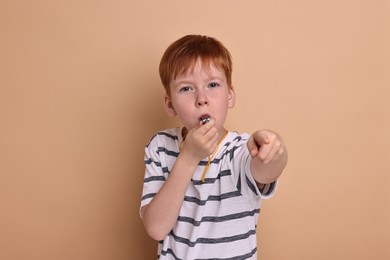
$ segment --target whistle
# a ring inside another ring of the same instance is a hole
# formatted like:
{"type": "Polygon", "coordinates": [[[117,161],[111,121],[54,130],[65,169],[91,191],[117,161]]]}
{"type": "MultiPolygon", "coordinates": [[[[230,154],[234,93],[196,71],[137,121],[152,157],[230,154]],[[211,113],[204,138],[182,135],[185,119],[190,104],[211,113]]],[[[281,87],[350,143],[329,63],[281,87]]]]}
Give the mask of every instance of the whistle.
{"type": "Polygon", "coordinates": [[[211,117],[209,116],[205,116],[207,117],[203,117],[199,120],[201,121],[203,125],[207,123],[211,120],[211,117]]]}

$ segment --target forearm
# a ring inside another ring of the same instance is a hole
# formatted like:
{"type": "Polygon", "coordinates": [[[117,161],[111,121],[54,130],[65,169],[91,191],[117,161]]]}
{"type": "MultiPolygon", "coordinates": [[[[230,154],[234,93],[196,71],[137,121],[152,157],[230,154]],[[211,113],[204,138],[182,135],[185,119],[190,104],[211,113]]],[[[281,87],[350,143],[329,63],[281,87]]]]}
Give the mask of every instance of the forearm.
{"type": "Polygon", "coordinates": [[[166,181],[160,190],[149,204],[142,209],[142,215],[145,228],[150,237],[156,240],[162,240],[173,227],[177,220],[184,198],[186,191],[196,167],[198,163],[189,156],[185,154],[179,154],[179,155],[166,181]]]}
{"type": "Polygon", "coordinates": [[[259,183],[264,184],[268,184],[273,182],[278,179],[278,178],[282,173],[287,164],[288,156],[287,150],[284,150],[280,157],[276,160],[269,162],[265,163],[261,160],[257,158],[252,158],[252,159],[250,167],[253,178],[259,183]]]}

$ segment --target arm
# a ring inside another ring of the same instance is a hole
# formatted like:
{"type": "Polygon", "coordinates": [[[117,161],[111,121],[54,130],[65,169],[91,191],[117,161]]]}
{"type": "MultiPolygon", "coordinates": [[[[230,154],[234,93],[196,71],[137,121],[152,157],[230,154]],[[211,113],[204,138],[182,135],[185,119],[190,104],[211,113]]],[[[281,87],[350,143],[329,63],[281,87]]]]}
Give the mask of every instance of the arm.
{"type": "Polygon", "coordinates": [[[288,157],[286,148],[280,136],[274,132],[269,130],[259,130],[254,133],[249,139],[247,145],[252,158],[250,167],[253,177],[258,183],[262,184],[266,184],[271,183],[277,179],[282,173],[287,163],[287,159],[288,157]]]}
{"type": "Polygon", "coordinates": [[[146,231],[150,237],[156,240],[161,240],[166,236],[176,223],[185,194],[194,172],[200,160],[206,157],[213,152],[217,145],[218,136],[213,119],[210,123],[191,129],[188,133],[185,141],[177,159],[166,181],[160,190],[149,204],[145,206],[141,209],[141,214],[146,231]]]}

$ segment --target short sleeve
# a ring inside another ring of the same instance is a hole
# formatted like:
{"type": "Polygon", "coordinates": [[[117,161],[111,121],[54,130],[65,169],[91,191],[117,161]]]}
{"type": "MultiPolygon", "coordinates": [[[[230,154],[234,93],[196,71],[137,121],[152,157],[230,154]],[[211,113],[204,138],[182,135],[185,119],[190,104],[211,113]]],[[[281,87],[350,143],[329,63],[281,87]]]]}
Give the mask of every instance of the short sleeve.
{"type": "Polygon", "coordinates": [[[158,147],[156,144],[155,140],[152,140],[145,148],[144,165],[145,163],[145,172],[143,184],[143,189],[141,201],[141,208],[150,203],[151,201],[161,188],[164,183],[166,179],[164,172],[164,168],[162,164],[160,156],[158,152],[158,147]]]}
{"type": "Polygon", "coordinates": [[[271,183],[267,184],[261,184],[257,183],[253,177],[250,169],[251,157],[248,150],[248,155],[245,164],[244,169],[245,167],[245,173],[248,187],[257,195],[261,197],[262,199],[266,199],[270,198],[275,194],[277,187],[277,180],[271,183]]]}
{"type": "Polygon", "coordinates": [[[242,141],[240,144],[240,149],[237,150],[234,156],[236,161],[235,164],[239,164],[239,186],[243,195],[250,196],[259,197],[262,199],[267,199],[271,197],[275,194],[277,186],[277,181],[271,182],[273,183],[263,185],[256,182],[252,175],[250,167],[251,161],[252,159],[250,155],[249,151],[246,146],[246,141],[247,143],[248,136],[242,134],[242,141]]]}

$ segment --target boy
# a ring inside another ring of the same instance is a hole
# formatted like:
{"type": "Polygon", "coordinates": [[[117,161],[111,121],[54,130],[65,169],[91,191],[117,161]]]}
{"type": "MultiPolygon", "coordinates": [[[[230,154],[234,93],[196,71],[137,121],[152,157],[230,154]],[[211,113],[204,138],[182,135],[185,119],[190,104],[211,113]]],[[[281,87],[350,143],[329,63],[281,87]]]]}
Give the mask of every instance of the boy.
{"type": "Polygon", "coordinates": [[[183,126],[158,132],[145,148],[145,164],[146,168],[141,205],[141,215],[147,233],[154,239],[159,241],[158,252],[158,259],[257,259],[256,227],[262,199],[270,197],[274,193],[276,181],[287,164],[287,152],[281,138],[275,133],[269,130],[260,130],[251,135],[228,131],[223,127],[229,109],[234,107],[236,95],[231,81],[232,65],[230,53],[219,41],[211,37],[196,35],[187,35],[172,43],[165,52],[161,60],[159,70],[161,79],[165,89],[164,106],[167,114],[172,117],[178,116],[183,126]]]}

